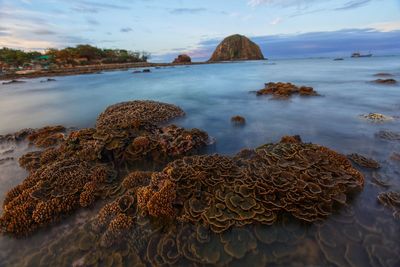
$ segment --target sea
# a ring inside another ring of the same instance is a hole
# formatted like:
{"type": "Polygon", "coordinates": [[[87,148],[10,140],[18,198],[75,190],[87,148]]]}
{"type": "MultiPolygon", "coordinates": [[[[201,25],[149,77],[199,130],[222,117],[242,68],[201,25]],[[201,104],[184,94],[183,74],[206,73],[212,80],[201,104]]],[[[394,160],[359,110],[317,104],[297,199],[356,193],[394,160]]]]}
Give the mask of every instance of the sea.
{"type": "MultiPolygon", "coordinates": [[[[133,73],[134,69],[81,75],[52,77],[56,81],[46,81],[47,77],[21,80],[25,83],[0,84],[0,134],[12,133],[24,128],[37,128],[49,125],[62,125],[79,129],[94,126],[97,117],[107,106],[120,102],[132,100],[153,100],[179,105],[187,115],[172,122],[184,128],[198,128],[207,132],[214,142],[206,153],[213,154],[233,155],[245,148],[255,148],[263,144],[279,142],[281,137],[287,135],[300,135],[303,142],[323,145],[345,155],[357,153],[378,161],[382,167],[376,171],[356,166],[365,176],[364,189],[348,204],[339,208],[335,214],[320,222],[306,225],[295,221],[281,223],[261,229],[265,235],[260,239],[252,227],[245,227],[247,239],[235,241],[246,245],[239,246],[240,254],[227,253],[231,257],[214,263],[215,250],[232,250],[226,242],[218,242],[219,236],[211,237],[214,249],[206,242],[193,249],[197,258],[184,254],[192,266],[400,266],[400,218],[394,216],[393,209],[380,204],[376,197],[381,193],[391,191],[400,192],[400,156],[400,141],[380,139],[376,134],[380,131],[400,132],[400,56],[348,58],[337,62],[331,58],[287,59],[151,68],[151,73],[133,73]],[[320,96],[308,97],[294,96],[288,99],[276,99],[269,96],[258,96],[253,92],[263,88],[267,82],[290,82],[297,85],[312,86],[320,96]],[[385,85],[374,83],[376,73],[390,73],[399,83],[394,85],[385,85]],[[367,120],[362,116],[371,113],[377,113],[392,117],[391,121],[377,122],[367,120]],[[237,115],[243,116],[247,122],[242,126],[233,125],[231,118],[237,115]]],[[[96,213],[101,205],[90,209],[82,209],[65,221],[46,228],[27,238],[16,238],[5,235],[0,235],[0,266],[86,266],[88,254],[96,254],[85,241],[86,224],[96,213]]],[[[177,248],[167,246],[153,250],[144,244],[144,252],[134,254],[130,247],[132,240],[121,250],[103,250],[91,266],[152,266],[164,261],[158,261],[151,257],[158,253],[157,257],[172,256],[177,248]]],[[[28,173],[18,166],[18,157],[35,148],[11,144],[1,144],[0,149],[0,159],[11,156],[12,160],[0,161],[0,202],[4,200],[6,192],[23,181],[28,173]],[[13,152],[2,155],[11,148],[13,152]]],[[[233,229],[231,241],[238,235],[233,229]]],[[[176,262],[170,261],[170,266],[176,266],[176,262]]]]}

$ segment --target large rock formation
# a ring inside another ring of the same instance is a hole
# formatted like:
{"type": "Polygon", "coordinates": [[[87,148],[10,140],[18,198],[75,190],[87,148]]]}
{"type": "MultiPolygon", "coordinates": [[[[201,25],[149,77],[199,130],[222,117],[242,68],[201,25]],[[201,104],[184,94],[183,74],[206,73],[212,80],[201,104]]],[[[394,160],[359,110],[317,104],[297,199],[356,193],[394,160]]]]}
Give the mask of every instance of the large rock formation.
{"type": "Polygon", "coordinates": [[[264,57],[259,46],[246,37],[241,35],[236,34],[228,37],[223,40],[217,47],[213,54],[209,60],[210,61],[223,61],[244,60],[260,60],[264,59],[264,57]]]}
{"type": "Polygon", "coordinates": [[[182,54],[180,55],[176,58],[174,59],[173,63],[177,64],[186,63],[191,63],[191,59],[190,56],[189,56],[185,54],[182,54]]]}

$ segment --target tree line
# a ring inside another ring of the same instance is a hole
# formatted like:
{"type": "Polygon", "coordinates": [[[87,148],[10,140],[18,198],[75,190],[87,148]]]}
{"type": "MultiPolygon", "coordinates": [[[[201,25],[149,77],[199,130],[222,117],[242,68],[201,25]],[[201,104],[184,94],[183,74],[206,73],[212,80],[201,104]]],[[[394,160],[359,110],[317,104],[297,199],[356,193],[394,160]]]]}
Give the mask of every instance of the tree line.
{"type": "Polygon", "coordinates": [[[146,62],[149,58],[150,54],[146,52],[131,51],[123,49],[102,49],[86,44],[84,45],[78,45],[74,47],[69,47],[62,49],[57,49],[53,48],[47,49],[44,53],[34,52],[27,52],[20,50],[8,48],[4,47],[0,49],[0,63],[4,63],[8,65],[17,67],[26,64],[34,63],[35,61],[44,62],[51,64],[63,65],[67,64],[72,65],[76,65],[97,64],[101,63],[105,64],[116,63],[146,62]]]}

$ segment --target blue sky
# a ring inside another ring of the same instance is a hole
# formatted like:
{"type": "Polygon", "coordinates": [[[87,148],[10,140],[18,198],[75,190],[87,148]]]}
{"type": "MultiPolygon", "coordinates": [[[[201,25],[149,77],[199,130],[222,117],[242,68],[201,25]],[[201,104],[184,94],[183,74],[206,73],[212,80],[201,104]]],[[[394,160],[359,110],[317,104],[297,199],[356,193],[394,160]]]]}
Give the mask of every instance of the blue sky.
{"type": "Polygon", "coordinates": [[[56,0],[0,0],[0,47],[4,46],[29,50],[43,50],[49,47],[60,47],[71,46],[82,43],[87,43],[105,48],[123,48],[133,50],[144,50],[152,53],[154,61],[169,60],[180,53],[186,52],[197,60],[207,59],[215,46],[222,38],[231,34],[239,33],[250,37],[260,45],[266,57],[334,56],[349,53],[353,50],[371,51],[375,54],[400,54],[400,0],[174,0],[56,0]]]}

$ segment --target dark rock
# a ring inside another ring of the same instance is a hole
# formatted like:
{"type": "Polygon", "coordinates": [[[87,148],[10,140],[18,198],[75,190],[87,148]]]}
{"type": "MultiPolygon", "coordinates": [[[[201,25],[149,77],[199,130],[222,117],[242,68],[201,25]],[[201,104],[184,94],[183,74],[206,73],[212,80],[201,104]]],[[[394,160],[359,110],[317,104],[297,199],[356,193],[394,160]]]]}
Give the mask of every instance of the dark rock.
{"type": "Polygon", "coordinates": [[[174,59],[173,63],[177,64],[184,63],[191,63],[191,59],[190,56],[189,56],[185,54],[182,54],[180,55],[176,58],[174,59]]]}
{"type": "Polygon", "coordinates": [[[236,125],[244,125],[246,122],[245,118],[241,116],[237,115],[231,118],[231,122],[235,124],[236,125]]]}
{"type": "Polygon", "coordinates": [[[395,75],[388,73],[378,73],[373,76],[380,77],[392,77],[395,75]]]}
{"type": "Polygon", "coordinates": [[[149,69],[145,69],[141,72],[146,73],[150,73],[152,71],[149,69]]]}
{"type": "Polygon", "coordinates": [[[394,79],[379,79],[372,81],[375,83],[386,85],[390,85],[397,84],[397,81],[394,79]]]}
{"type": "Polygon", "coordinates": [[[246,37],[241,35],[236,34],[228,37],[223,40],[217,47],[213,54],[209,60],[211,62],[225,61],[246,60],[263,60],[264,57],[259,46],[246,37]]]}
{"type": "Polygon", "coordinates": [[[1,83],[4,85],[18,83],[25,83],[25,81],[14,80],[10,80],[12,81],[6,82],[1,83]]]}

